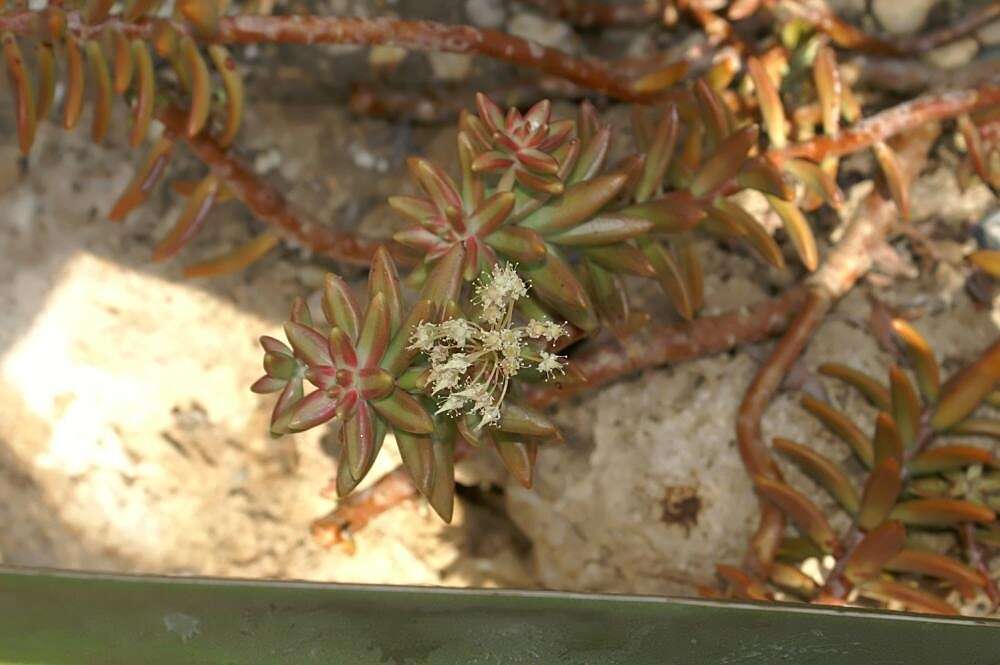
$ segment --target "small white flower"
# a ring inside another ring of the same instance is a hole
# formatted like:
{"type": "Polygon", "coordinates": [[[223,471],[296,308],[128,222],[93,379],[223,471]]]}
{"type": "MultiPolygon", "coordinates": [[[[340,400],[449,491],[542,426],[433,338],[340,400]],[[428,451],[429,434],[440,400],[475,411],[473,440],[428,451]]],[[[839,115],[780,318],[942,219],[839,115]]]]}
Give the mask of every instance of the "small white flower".
{"type": "Polygon", "coordinates": [[[458,346],[462,347],[466,345],[473,333],[473,329],[465,319],[451,319],[439,325],[439,329],[458,346]]]}
{"type": "Polygon", "coordinates": [[[409,348],[427,352],[431,350],[437,337],[437,332],[438,328],[435,324],[424,322],[417,325],[411,337],[411,343],[409,348]]]}
{"type": "Polygon", "coordinates": [[[543,339],[550,342],[555,340],[567,334],[566,330],[564,326],[554,322],[531,319],[525,328],[527,336],[537,339],[543,339]]]}
{"type": "Polygon", "coordinates": [[[510,264],[494,265],[491,275],[476,285],[476,300],[482,311],[476,321],[458,318],[448,320],[439,324],[423,323],[417,326],[410,341],[410,347],[426,354],[432,364],[427,378],[430,395],[444,395],[437,413],[469,414],[479,416],[477,429],[497,424],[510,381],[525,365],[525,358],[540,358],[536,368],[549,376],[563,370],[560,356],[528,348],[527,339],[550,341],[567,334],[563,326],[553,322],[530,320],[526,326],[515,326],[513,322],[514,304],[527,294],[527,287],[510,264]]]}
{"type": "Polygon", "coordinates": [[[540,354],[541,359],[537,365],[537,369],[549,376],[556,372],[563,372],[562,357],[543,350],[540,354]]]}

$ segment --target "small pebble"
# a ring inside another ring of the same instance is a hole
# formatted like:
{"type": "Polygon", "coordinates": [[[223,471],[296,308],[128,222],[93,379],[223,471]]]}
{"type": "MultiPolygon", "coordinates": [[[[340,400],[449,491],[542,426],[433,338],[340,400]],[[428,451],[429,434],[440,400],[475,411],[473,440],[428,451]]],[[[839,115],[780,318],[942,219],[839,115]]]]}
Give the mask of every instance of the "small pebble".
{"type": "Polygon", "coordinates": [[[872,11],[885,30],[894,34],[912,33],[920,29],[924,24],[930,10],[937,0],[873,0],[872,11]]]}

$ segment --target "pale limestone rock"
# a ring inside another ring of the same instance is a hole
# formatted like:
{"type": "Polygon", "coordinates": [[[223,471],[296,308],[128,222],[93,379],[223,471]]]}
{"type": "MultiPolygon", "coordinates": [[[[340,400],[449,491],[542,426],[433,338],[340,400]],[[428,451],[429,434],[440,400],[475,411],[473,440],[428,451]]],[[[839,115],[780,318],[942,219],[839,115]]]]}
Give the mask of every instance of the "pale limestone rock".
{"type": "Polygon", "coordinates": [[[942,69],[953,69],[969,63],[978,53],[979,45],[974,37],[966,37],[935,49],[924,56],[925,60],[942,69]]]}
{"type": "Polygon", "coordinates": [[[872,11],[883,27],[889,32],[896,34],[912,33],[920,29],[925,23],[928,13],[937,0],[873,0],[872,11]]]}
{"type": "Polygon", "coordinates": [[[466,9],[466,13],[472,23],[480,27],[493,28],[497,28],[501,26],[506,16],[504,4],[502,0],[467,0],[465,5],[466,9]]]}
{"type": "Polygon", "coordinates": [[[533,41],[543,46],[557,49],[567,52],[576,52],[578,44],[578,38],[569,25],[563,22],[546,18],[530,13],[519,13],[510,20],[507,27],[509,32],[516,36],[533,41]]]}
{"type": "Polygon", "coordinates": [[[467,78],[471,70],[472,60],[472,56],[464,54],[436,52],[432,52],[427,55],[435,78],[440,80],[455,81],[460,81],[467,78]]]}

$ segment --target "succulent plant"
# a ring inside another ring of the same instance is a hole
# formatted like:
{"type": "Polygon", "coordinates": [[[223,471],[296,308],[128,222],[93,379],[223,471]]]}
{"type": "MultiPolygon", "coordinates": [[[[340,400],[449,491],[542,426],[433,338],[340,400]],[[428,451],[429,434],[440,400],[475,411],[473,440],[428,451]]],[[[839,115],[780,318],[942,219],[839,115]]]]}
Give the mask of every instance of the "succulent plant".
{"type": "MultiPolygon", "coordinates": [[[[996,584],[980,566],[979,548],[1000,545],[997,512],[1000,508],[1000,463],[988,448],[941,440],[941,436],[1000,436],[1000,421],[971,415],[981,402],[1000,403],[992,388],[1000,377],[1000,343],[996,343],[977,360],[942,385],[938,364],[927,341],[907,322],[895,319],[893,328],[909,359],[915,381],[899,365],[890,368],[888,386],[857,370],[841,364],[823,364],[818,371],[855,387],[879,412],[871,435],[857,426],[847,415],[815,397],[803,396],[802,406],[848,446],[866,474],[862,487],[856,487],[843,466],[806,445],[776,437],[773,448],[813,478],[852,519],[848,532],[838,534],[815,502],[782,480],[760,476],[754,479],[758,493],[785,513],[801,535],[785,539],[771,573],[770,584],[814,602],[839,602],[857,596],[918,611],[956,613],[942,593],[954,588],[969,601],[982,589],[997,603],[996,584]],[[954,532],[957,543],[949,552],[932,551],[913,539],[914,533],[927,529],[954,532]],[[806,558],[832,556],[836,562],[821,581],[805,574],[799,566],[806,558]],[[963,548],[969,561],[960,560],[963,548]]],[[[732,593],[749,597],[771,597],[769,588],[730,568],[722,567],[732,593]]]]}
{"type": "Polygon", "coordinates": [[[759,188],[781,199],[792,197],[792,191],[772,163],[751,156],[758,135],[755,126],[740,127],[724,102],[702,81],[679,105],[664,106],[654,127],[638,112],[635,131],[641,151],[606,169],[611,139],[610,128],[602,124],[593,106],[584,101],[575,120],[552,120],[550,105],[541,101],[523,115],[513,108],[505,113],[483,94],[477,95],[478,116],[462,113],[458,138],[460,185],[427,160],[412,158],[409,166],[423,197],[393,196],[389,204],[413,223],[395,235],[396,240],[424,253],[424,263],[411,277],[415,285],[443,253],[460,244],[464,255],[463,275],[468,280],[500,257],[516,263],[519,274],[532,284],[533,296],[520,305],[534,317],[549,316],[566,321],[589,334],[596,329],[599,317],[614,328],[629,328],[644,320],[631,311],[622,277],[632,275],[657,279],[681,315],[690,320],[701,303],[701,268],[688,234],[703,222],[714,221],[712,229],[734,237],[746,237],[768,261],[783,267],[781,253],[766,230],[728,197],[746,187],[759,188]],[[681,112],[687,121],[682,132],[681,112]]]}
{"type": "Polygon", "coordinates": [[[339,422],[340,456],[335,487],[341,497],[351,492],[369,471],[387,436],[392,436],[416,485],[443,519],[449,521],[452,515],[456,434],[475,445],[487,442],[495,446],[504,462],[523,483],[531,485],[531,471],[539,442],[559,439],[558,430],[545,416],[517,402],[515,380],[542,380],[562,370],[560,359],[545,347],[566,332],[560,324],[530,319],[525,326],[514,326],[514,303],[528,291],[511,267],[498,265],[482,277],[474,303],[459,309],[461,251],[453,247],[425,281],[415,305],[406,307],[395,265],[384,248],[375,254],[368,280],[368,303],[362,310],[344,279],[328,273],[322,297],[323,322],[314,321],[304,300],[296,299],[284,328],[290,347],[271,337],[262,337],[265,375],[251,387],[257,393],[280,393],[272,415],[271,431],[276,435],[299,432],[333,421],[339,422]],[[306,395],[306,383],[316,388],[306,395]]]}

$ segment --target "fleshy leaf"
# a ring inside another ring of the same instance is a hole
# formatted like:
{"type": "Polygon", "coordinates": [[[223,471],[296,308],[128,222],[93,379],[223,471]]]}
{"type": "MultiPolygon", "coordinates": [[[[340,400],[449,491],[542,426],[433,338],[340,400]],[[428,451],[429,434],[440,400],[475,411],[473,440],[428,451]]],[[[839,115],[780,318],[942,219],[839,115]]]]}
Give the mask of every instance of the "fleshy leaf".
{"type": "Polygon", "coordinates": [[[380,292],[376,292],[370,301],[364,315],[356,347],[361,367],[374,367],[378,365],[389,343],[390,337],[390,316],[386,296],[380,292]]]}
{"type": "Polygon", "coordinates": [[[329,325],[337,327],[344,331],[352,343],[356,341],[359,327],[360,311],[346,282],[338,275],[328,273],[325,278],[322,305],[324,315],[329,325]]]}
{"type": "Polygon", "coordinates": [[[369,303],[373,300],[376,294],[382,294],[385,299],[385,303],[388,313],[390,335],[398,329],[402,319],[402,309],[403,305],[398,272],[396,266],[389,253],[384,246],[379,246],[376,250],[371,263],[371,268],[368,281],[368,291],[369,303]]]}
{"type": "Polygon", "coordinates": [[[430,434],[434,429],[434,424],[426,409],[410,394],[397,387],[390,395],[380,400],[370,402],[376,411],[395,428],[416,434],[430,434]]]}
{"type": "Polygon", "coordinates": [[[694,228],[706,215],[704,204],[696,200],[689,192],[681,190],[668,193],[654,200],[628,207],[618,212],[621,216],[635,217],[648,220],[654,224],[657,231],[668,233],[680,233],[694,228]]]}
{"type": "Polygon", "coordinates": [[[503,403],[500,422],[496,426],[503,432],[533,437],[550,438],[558,435],[558,429],[548,418],[541,413],[526,406],[508,400],[503,403]]]}
{"type": "Polygon", "coordinates": [[[286,336],[298,357],[302,358],[306,363],[312,366],[319,365],[332,365],[333,362],[329,352],[328,341],[315,329],[294,321],[287,321],[284,326],[286,336]]]}
{"type": "Polygon", "coordinates": [[[456,299],[462,282],[462,271],[465,259],[465,252],[462,244],[456,243],[436,264],[424,283],[419,298],[428,300],[435,305],[443,305],[456,299]]]}
{"type": "Polygon", "coordinates": [[[852,514],[857,512],[860,506],[860,499],[857,491],[845,473],[831,460],[812,449],[784,438],[774,438],[774,448],[788,457],[827,490],[845,510],[852,514]]]}
{"type": "Polygon", "coordinates": [[[668,296],[677,311],[684,319],[691,320],[694,315],[693,301],[689,292],[685,275],[668,249],[660,242],[653,240],[643,240],[640,246],[656,271],[657,277],[664,291],[668,296]]]}
{"type": "Polygon", "coordinates": [[[568,187],[559,199],[548,203],[524,219],[521,225],[545,234],[571,229],[591,217],[618,195],[627,180],[627,173],[613,173],[590,179],[568,187]]]}
{"type": "Polygon", "coordinates": [[[873,437],[874,451],[874,461],[876,465],[886,458],[892,458],[902,463],[903,457],[904,445],[892,416],[885,412],[881,412],[877,415],[875,432],[873,437]]]}
{"type": "Polygon", "coordinates": [[[630,243],[617,243],[617,244],[588,248],[584,250],[585,255],[593,262],[610,271],[617,273],[627,273],[649,278],[655,274],[655,270],[649,260],[643,252],[630,243]]]}
{"type": "Polygon", "coordinates": [[[434,469],[434,452],[432,438],[427,435],[416,435],[397,429],[395,436],[399,452],[404,465],[410,473],[415,486],[423,495],[428,496],[433,483],[434,469]]]}
{"type": "Polygon", "coordinates": [[[997,341],[976,361],[959,372],[946,382],[941,391],[940,397],[931,419],[931,425],[935,431],[946,430],[955,425],[971,413],[993,389],[1000,376],[1000,341],[997,341]]]}
{"type": "Polygon", "coordinates": [[[876,141],[873,145],[873,150],[887,184],[892,197],[899,210],[902,221],[908,221],[910,212],[909,197],[909,185],[903,173],[896,154],[887,144],[881,141],[876,141]]]}
{"type": "Polygon", "coordinates": [[[921,404],[915,388],[901,368],[895,365],[890,368],[890,391],[892,402],[892,415],[902,441],[905,447],[911,446],[916,442],[920,426],[921,410],[921,404]]]}
{"type": "Polygon", "coordinates": [[[755,92],[770,142],[774,148],[783,149],[787,143],[787,123],[782,102],[774,83],[763,66],[757,58],[749,57],[747,61],[747,69],[754,83],[755,92]]]}
{"type": "Polygon", "coordinates": [[[754,479],[755,488],[764,497],[773,503],[789,517],[803,533],[807,535],[827,553],[834,553],[838,548],[838,541],[836,535],[820,509],[808,498],[785,483],[757,475],[754,479]]]}
{"type": "Polygon", "coordinates": [[[325,422],[333,418],[336,412],[338,400],[322,390],[317,390],[298,401],[288,412],[286,416],[287,420],[286,426],[289,431],[297,432],[309,429],[325,422]]]}
{"type": "Polygon", "coordinates": [[[864,434],[846,415],[827,404],[809,395],[804,395],[801,401],[802,406],[825,425],[830,431],[847,443],[862,462],[868,467],[872,467],[874,456],[872,442],[864,434]]]}
{"type": "Polygon", "coordinates": [[[872,530],[886,519],[898,498],[902,488],[901,469],[898,461],[892,457],[883,459],[872,471],[866,483],[862,497],[860,509],[857,520],[859,526],[865,530],[872,530]]]}
{"type": "Polygon", "coordinates": [[[989,450],[972,446],[954,445],[946,445],[932,448],[921,453],[908,462],[907,467],[913,475],[923,475],[936,473],[978,464],[989,464],[994,457],[989,450]]]}
{"type": "Polygon", "coordinates": [[[412,334],[419,323],[432,321],[433,308],[429,300],[420,300],[411,310],[406,319],[394,336],[382,357],[381,367],[394,376],[398,376],[408,368],[418,353],[417,349],[410,349],[412,334]]]}
{"type": "Polygon", "coordinates": [[[910,611],[948,615],[957,615],[958,611],[947,602],[930,593],[915,587],[885,579],[875,579],[865,582],[859,589],[861,595],[867,597],[884,602],[895,602],[900,604],[910,611]]]}
{"type": "Polygon", "coordinates": [[[611,213],[596,217],[586,222],[559,234],[549,237],[549,242],[569,246],[597,246],[616,243],[631,239],[645,234],[653,227],[653,223],[644,219],[611,213]]]}
{"type": "Polygon", "coordinates": [[[766,195],[770,204],[781,219],[788,233],[804,267],[811,272],[818,266],[818,252],[814,236],[808,222],[801,211],[795,204],[770,195],[766,195]]]}
{"type": "Polygon", "coordinates": [[[550,246],[545,262],[538,267],[526,267],[523,271],[530,281],[535,295],[554,309],[568,321],[585,331],[591,331],[597,328],[598,322],[590,299],[569,265],[554,248],[550,246]]]}
{"type": "Polygon", "coordinates": [[[848,366],[836,363],[826,363],[819,366],[818,373],[843,381],[856,389],[876,407],[887,412],[891,407],[891,400],[889,391],[878,381],[869,375],[848,366]]]}
{"type": "Polygon", "coordinates": [[[506,468],[518,481],[523,487],[528,488],[532,486],[534,462],[537,455],[538,443],[526,440],[516,435],[510,435],[500,432],[494,438],[497,451],[506,468]]]}
{"type": "Polygon", "coordinates": [[[865,535],[847,558],[844,567],[844,575],[851,583],[856,585],[879,575],[886,563],[901,552],[906,542],[906,530],[899,521],[886,521],[865,535]]]}
{"type": "Polygon", "coordinates": [[[756,144],[758,132],[756,126],[751,126],[742,129],[725,139],[717,148],[711,157],[707,159],[698,171],[691,183],[690,188],[693,195],[697,197],[702,197],[715,190],[738,173],[746,159],[750,148],[756,144]]]}
{"type": "Polygon", "coordinates": [[[928,527],[947,527],[967,522],[973,522],[988,524],[996,520],[996,514],[987,507],[965,500],[946,498],[930,498],[928,499],[917,499],[901,502],[892,511],[891,518],[901,520],[904,524],[928,527]]]}
{"type": "Polygon", "coordinates": [[[912,326],[903,319],[893,319],[892,325],[895,332],[904,344],[916,375],[919,388],[925,400],[932,402],[937,399],[940,389],[940,370],[932,349],[924,337],[912,326]]]}
{"type": "Polygon", "coordinates": [[[886,563],[886,569],[892,571],[923,575],[937,578],[949,582],[957,588],[967,600],[975,599],[976,589],[984,588],[989,584],[985,575],[979,571],[953,558],[933,552],[910,549],[904,549],[886,563]]]}
{"type": "Polygon", "coordinates": [[[646,153],[646,159],[643,166],[643,170],[636,187],[634,197],[637,202],[644,202],[652,195],[661,184],[673,154],[678,131],[678,117],[676,105],[669,105],[663,113],[646,153]]]}
{"type": "Polygon", "coordinates": [[[343,444],[347,450],[347,456],[350,475],[359,481],[374,460],[375,448],[375,434],[374,419],[367,402],[361,399],[351,416],[347,418],[342,427],[343,444]]]}

